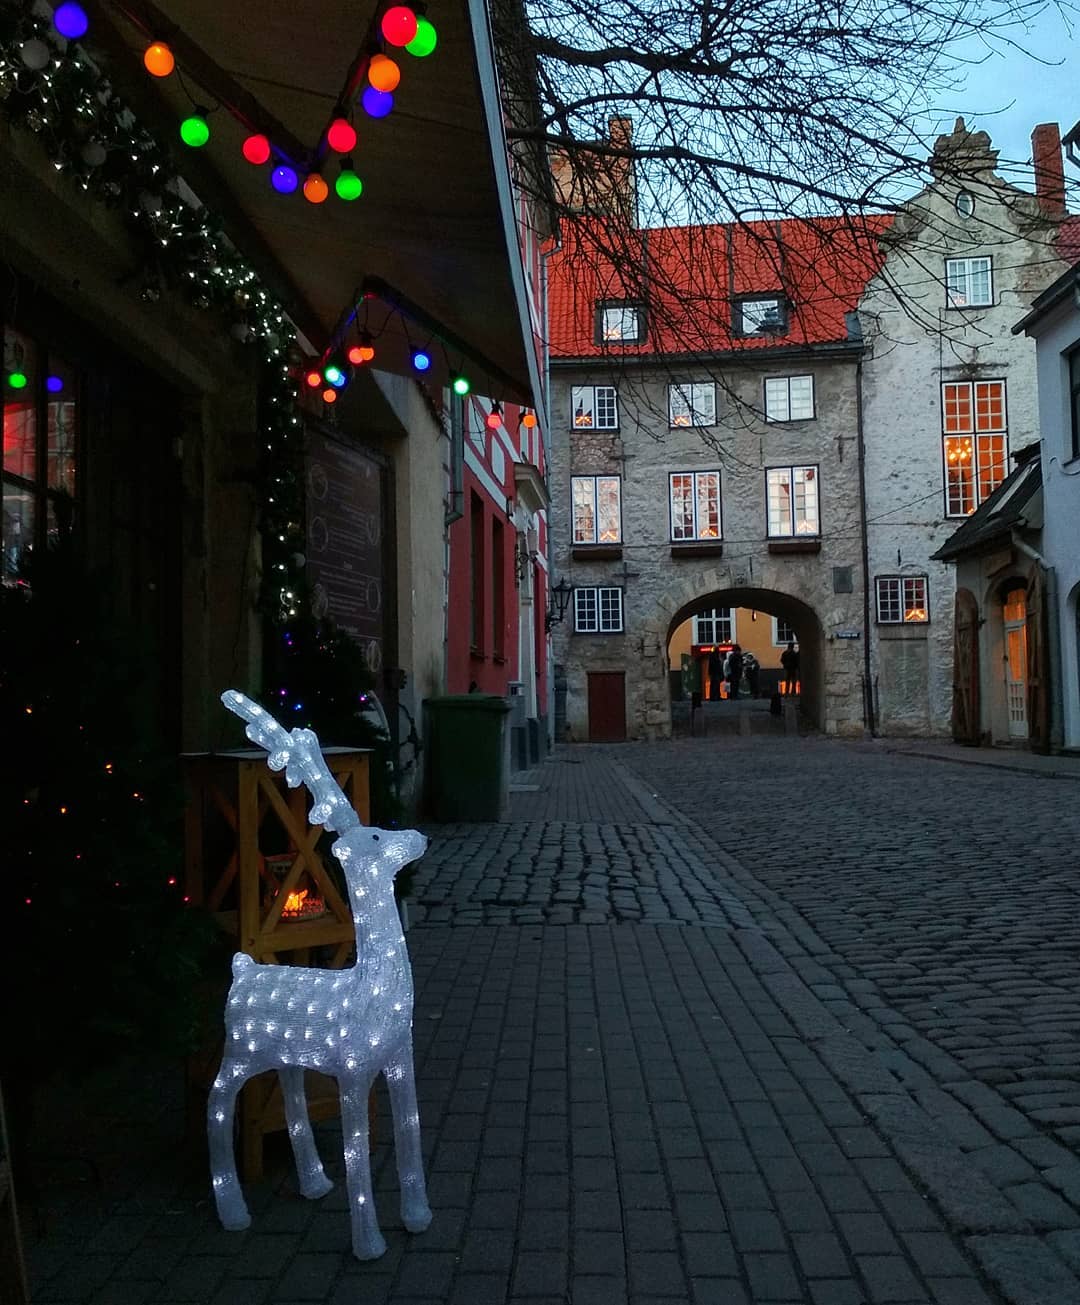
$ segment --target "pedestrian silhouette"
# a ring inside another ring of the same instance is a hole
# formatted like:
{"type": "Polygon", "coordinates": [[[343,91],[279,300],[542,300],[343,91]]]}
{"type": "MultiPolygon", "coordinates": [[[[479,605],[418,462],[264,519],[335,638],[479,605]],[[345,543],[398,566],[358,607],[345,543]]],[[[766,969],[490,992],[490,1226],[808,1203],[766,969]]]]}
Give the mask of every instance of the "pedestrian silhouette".
{"type": "Polygon", "coordinates": [[[709,700],[716,701],[721,699],[721,682],[723,678],[723,662],[718,648],[714,646],[709,654],[707,663],[708,673],[708,694],[709,700]]]}
{"type": "Polygon", "coordinates": [[[728,698],[733,699],[738,698],[739,688],[743,672],[744,660],[741,648],[738,644],[734,644],[725,662],[725,674],[729,687],[728,698]]]}
{"type": "Polygon", "coordinates": [[[781,665],[783,670],[784,688],[784,696],[793,696],[798,690],[798,686],[800,666],[800,654],[793,641],[789,641],[787,647],[781,656],[781,665]]]}

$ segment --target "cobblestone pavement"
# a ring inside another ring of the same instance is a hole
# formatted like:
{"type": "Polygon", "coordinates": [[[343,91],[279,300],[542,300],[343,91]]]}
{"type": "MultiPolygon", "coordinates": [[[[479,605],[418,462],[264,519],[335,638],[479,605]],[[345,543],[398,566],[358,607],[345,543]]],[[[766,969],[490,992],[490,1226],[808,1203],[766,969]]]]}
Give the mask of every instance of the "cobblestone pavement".
{"type": "Polygon", "coordinates": [[[1072,1305],[1080,1300],[1080,1161],[1076,1157],[1077,1095],[1076,817],[1080,786],[888,754],[880,747],[774,738],[711,738],[653,745],[571,748],[515,783],[510,818],[500,825],[438,825],[411,888],[409,945],[415,971],[417,1076],[434,1225],[413,1239],[400,1228],[386,1118],[380,1118],[377,1195],[389,1252],[371,1265],[350,1259],[337,1124],[317,1129],[335,1190],[316,1204],[300,1200],[281,1151],[272,1152],[268,1181],[248,1188],[255,1223],[247,1233],[223,1234],[211,1214],[203,1155],[182,1141],[183,1103],[175,1080],[56,1100],[44,1149],[62,1149],[61,1122],[102,1167],[101,1184],[46,1183],[46,1234],[31,1244],[36,1302],[135,1305],[169,1300],[200,1305],[383,1305],[1003,1305],[1072,1305]]]}

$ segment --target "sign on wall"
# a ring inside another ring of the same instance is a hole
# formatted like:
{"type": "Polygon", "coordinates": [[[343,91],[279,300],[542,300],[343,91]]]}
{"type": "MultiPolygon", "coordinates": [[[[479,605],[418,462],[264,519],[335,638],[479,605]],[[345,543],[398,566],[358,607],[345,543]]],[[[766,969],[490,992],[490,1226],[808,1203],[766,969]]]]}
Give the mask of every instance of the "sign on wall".
{"type": "Polygon", "coordinates": [[[359,449],[314,429],[308,428],[306,450],[307,570],[315,616],[328,615],[363,648],[370,669],[378,672],[383,662],[384,620],[383,565],[383,471],[379,462],[359,449]]]}

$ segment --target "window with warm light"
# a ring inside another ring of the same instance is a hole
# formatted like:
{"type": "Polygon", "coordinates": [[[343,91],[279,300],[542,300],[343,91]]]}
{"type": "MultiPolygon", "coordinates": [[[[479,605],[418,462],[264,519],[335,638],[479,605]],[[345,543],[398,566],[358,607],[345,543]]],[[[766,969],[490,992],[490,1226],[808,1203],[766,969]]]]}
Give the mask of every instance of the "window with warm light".
{"type": "Polygon", "coordinates": [[[15,576],[31,553],[44,550],[57,535],[64,513],[76,496],[76,449],[79,377],[73,368],[31,337],[6,326],[3,336],[3,373],[0,379],[3,414],[2,476],[3,498],[0,570],[3,577],[15,576]]]}
{"type": "Polygon", "coordinates": [[[769,467],[766,471],[767,493],[767,533],[769,538],[815,537],[819,535],[819,493],[818,468],[814,466],[769,467]]]}
{"type": "Polygon", "coordinates": [[[769,377],[764,381],[764,407],[766,419],[771,422],[806,420],[815,418],[814,379],[812,375],[769,377]]]}
{"type": "Polygon", "coordinates": [[[715,382],[678,382],[669,386],[669,424],[670,428],[691,427],[705,427],[714,425],[716,420],[715,382]]]}
{"type": "Polygon", "coordinates": [[[876,577],[877,621],[883,624],[928,623],[927,580],[926,576],[904,576],[900,577],[876,577]]]}
{"type": "Polygon", "coordinates": [[[775,335],[784,333],[787,328],[787,302],[781,296],[767,296],[741,299],[734,304],[733,325],[736,334],[744,336],[775,335]]]}
{"type": "Polygon", "coordinates": [[[720,471],[672,473],[669,478],[671,537],[672,542],[701,541],[717,541],[721,539],[720,471]]]}
{"type": "Polygon", "coordinates": [[[735,638],[735,614],[733,609],[713,609],[698,614],[693,618],[692,637],[692,644],[701,645],[731,643],[735,638]]]}
{"type": "Polygon", "coordinates": [[[955,308],[989,306],[993,304],[991,259],[987,257],[946,258],[946,302],[948,307],[955,308]]]}
{"type": "Polygon", "coordinates": [[[623,629],[623,590],[618,587],[589,587],[574,588],[574,628],[576,633],[621,633],[623,629]]]}
{"type": "Polygon", "coordinates": [[[571,426],[577,429],[590,429],[615,430],[619,427],[617,396],[615,386],[574,386],[571,390],[571,426]]]}
{"type": "Polygon", "coordinates": [[[1008,450],[1005,382],[1001,380],[947,382],[942,385],[943,452],[947,517],[967,516],[998,487],[1006,475],[1008,450]]]}
{"type": "Polygon", "coordinates": [[[617,544],[621,542],[621,482],[618,476],[574,476],[572,481],[573,544],[578,545],[601,544],[617,544]]]}
{"type": "Polygon", "coordinates": [[[597,305],[596,342],[600,344],[641,343],[645,340],[645,310],[640,304],[617,303],[597,305]]]}

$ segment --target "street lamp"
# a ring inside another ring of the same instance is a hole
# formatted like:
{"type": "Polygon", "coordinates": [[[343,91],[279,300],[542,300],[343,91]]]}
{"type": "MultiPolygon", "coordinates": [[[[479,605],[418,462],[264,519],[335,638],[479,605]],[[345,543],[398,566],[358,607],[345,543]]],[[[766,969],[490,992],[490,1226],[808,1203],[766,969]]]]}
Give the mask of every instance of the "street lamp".
{"type": "Polygon", "coordinates": [[[572,587],[564,577],[550,591],[545,627],[549,632],[552,625],[563,621],[573,592],[572,587]]]}

